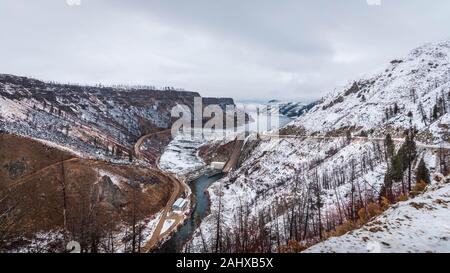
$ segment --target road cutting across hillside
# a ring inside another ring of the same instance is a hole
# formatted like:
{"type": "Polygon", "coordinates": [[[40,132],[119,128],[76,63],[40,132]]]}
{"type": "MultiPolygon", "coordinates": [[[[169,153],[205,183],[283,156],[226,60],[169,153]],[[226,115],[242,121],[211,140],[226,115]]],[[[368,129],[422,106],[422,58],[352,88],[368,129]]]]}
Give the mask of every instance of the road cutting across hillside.
{"type": "Polygon", "coordinates": [[[56,162],[52,164],[33,172],[19,179],[12,183],[8,186],[9,189],[13,189],[21,185],[22,185],[31,179],[37,176],[41,175],[46,171],[52,168],[66,163],[79,161],[81,159],[76,157],[73,157],[68,159],[56,162]]]}
{"type": "MultiPolygon", "coordinates": [[[[236,169],[245,141],[240,137],[236,137],[234,141],[235,143],[232,153],[230,157],[223,168],[223,172],[227,173],[235,169],[236,169]]],[[[280,135],[267,133],[263,133],[259,135],[263,140],[276,139],[300,139],[327,140],[331,140],[338,139],[345,140],[347,137],[315,136],[309,136],[287,135],[280,135]]],[[[450,144],[445,146],[435,145],[430,145],[418,142],[416,142],[416,147],[425,149],[429,150],[433,152],[437,152],[440,150],[450,150],[450,144]]],[[[384,143],[385,139],[384,138],[362,137],[357,136],[355,137],[351,137],[350,141],[362,141],[379,142],[384,143]]],[[[403,143],[405,140],[401,138],[393,138],[393,141],[399,143],[403,143]]]]}
{"type": "MultiPolygon", "coordinates": [[[[179,225],[183,223],[185,219],[185,215],[190,209],[188,206],[184,211],[177,213],[172,213],[172,207],[176,200],[185,192],[189,192],[189,188],[185,181],[177,178],[175,175],[162,171],[159,166],[159,156],[156,161],[156,168],[150,169],[154,172],[157,173],[173,183],[174,189],[167,203],[161,212],[161,216],[150,238],[142,249],[142,252],[150,252],[162,242],[175,230],[177,229],[179,225]],[[167,220],[173,220],[174,222],[168,229],[163,231],[163,227],[167,220]]],[[[148,138],[169,132],[171,130],[165,130],[155,133],[146,135],[139,138],[134,147],[136,158],[140,159],[144,159],[145,157],[141,150],[142,146],[148,138]]]]}
{"type": "MultiPolygon", "coordinates": [[[[260,134],[261,139],[265,140],[272,139],[302,139],[325,140],[330,140],[339,139],[344,140],[347,138],[340,136],[336,137],[328,136],[330,137],[324,136],[311,136],[289,135],[284,135],[270,134],[260,134]]],[[[445,143],[447,144],[442,146],[435,144],[431,144],[433,145],[421,143],[416,141],[416,147],[428,149],[433,151],[437,151],[441,149],[446,150],[450,150],[450,143],[445,143]]],[[[356,136],[351,138],[351,140],[357,140],[375,142],[384,142],[385,138],[364,137],[356,136]]],[[[393,142],[402,143],[406,140],[402,138],[393,138],[393,142]]]]}

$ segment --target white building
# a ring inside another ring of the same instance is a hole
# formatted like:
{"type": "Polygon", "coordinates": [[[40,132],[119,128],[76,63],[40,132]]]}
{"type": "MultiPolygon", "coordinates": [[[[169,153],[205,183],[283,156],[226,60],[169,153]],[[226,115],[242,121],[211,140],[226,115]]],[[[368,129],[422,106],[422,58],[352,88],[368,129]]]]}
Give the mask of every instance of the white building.
{"type": "Polygon", "coordinates": [[[186,208],[187,202],[187,200],[182,198],[180,198],[176,200],[173,205],[172,208],[173,211],[182,211],[186,208]]]}
{"type": "Polygon", "coordinates": [[[211,162],[211,167],[215,170],[222,170],[224,167],[226,163],[227,162],[211,162]]]}

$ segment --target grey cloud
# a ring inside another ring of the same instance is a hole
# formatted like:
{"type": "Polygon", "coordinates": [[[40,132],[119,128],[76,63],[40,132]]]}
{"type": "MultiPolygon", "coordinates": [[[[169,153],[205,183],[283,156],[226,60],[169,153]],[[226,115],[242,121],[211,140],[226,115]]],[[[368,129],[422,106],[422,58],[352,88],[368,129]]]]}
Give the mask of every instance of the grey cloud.
{"type": "Polygon", "coordinates": [[[0,49],[0,73],[10,73],[66,82],[111,84],[116,83],[170,85],[201,92],[204,96],[230,96],[239,99],[275,99],[312,100],[320,97],[337,86],[377,69],[388,61],[423,43],[448,38],[450,2],[444,0],[429,1],[421,0],[382,0],[382,6],[368,6],[365,0],[336,1],[332,0],[307,1],[289,0],[280,1],[264,0],[220,0],[216,1],[200,0],[181,1],[167,0],[156,1],[82,0],[81,6],[68,6],[65,0],[45,0],[37,1],[15,0],[1,0],[0,5],[0,22],[2,26],[0,49]]]}

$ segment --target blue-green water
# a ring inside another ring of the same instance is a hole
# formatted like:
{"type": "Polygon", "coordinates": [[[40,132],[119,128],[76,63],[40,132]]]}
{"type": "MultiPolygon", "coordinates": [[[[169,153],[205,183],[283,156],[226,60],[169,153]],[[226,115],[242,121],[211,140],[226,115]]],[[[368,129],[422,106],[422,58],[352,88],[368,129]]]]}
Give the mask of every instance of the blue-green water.
{"type": "Polygon", "coordinates": [[[209,209],[209,198],[206,192],[207,188],[213,183],[223,177],[223,174],[218,174],[211,177],[204,175],[190,182],[190,187],[194,196],[193,197],[193,205],[192,212],[191,216],[181,228],[166,242],[157,250],[154,252],[163,253],[173,253],[180,252],[183,246],[192,236],[195,230],[198,226],[203,218],[208,215],[209,209]]]}

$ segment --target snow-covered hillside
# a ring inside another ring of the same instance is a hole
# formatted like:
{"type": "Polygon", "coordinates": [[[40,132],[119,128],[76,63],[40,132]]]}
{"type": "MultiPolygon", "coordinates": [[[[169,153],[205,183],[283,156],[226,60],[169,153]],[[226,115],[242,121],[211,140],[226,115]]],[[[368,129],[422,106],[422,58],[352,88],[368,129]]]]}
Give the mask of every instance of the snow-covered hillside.
{"type": "Polygon", "coordinates": [[[406,128],[410,127],[410,122],[420,130],[431,133],[432,137],[431,141],[439,142],[441,137],[449,139],[448,131],[450,120],[448,112],[450,108],[449,102],[450,90],[450,42],[447,41],[425,45],[415,49],[408,55],[400,59],[393,60],[382,73],[355,81],[353,81],[342,89],[337,89],[326,97],[306,115],[301,117],[294,122],[294,126],[305,129],[309,133],[327,133],[344,128],[353,128],[357,130],[368,130],[375,129],[380,133],[380,127],[406,128]],[[443,109],[437,113],[433,113],[436,106],[443,109]],[[439,102],[440,98],[444,100],[443,104],[439,102]]]}
{"type": "MultiPolygon", "coordinates": [[[[192,108],[195,97],[201,97],[197,92],[166,90],[157,90],[153,88],[135,87],[117,87],[83,86],[64,84],[46,83],[38,80],[10,75],[0,74],[0,130],[15,134],[49,141],[77,151],[87,157],[108,158],[112,155],[119,156],[129,152],[136,141],[140,136],[169,128],[172,122],[171,109],[177,105],[186,105],[192,108]]],[[[203,98],[203,104],[218,104],[224,107],[234,103],[232,99],[210,98],[203,98]]]]}
{"type": "Polygon", "coordinates": [[[205,166],[204,164],[197,154],[198,148],[205,143],[205,139],[201,138],[195,138],[190,135],[179,134],[169,143],[161,157],[159,163],[159,167],[166,172],[173,173],[180,177],[189,173],[197,170],[205,166]]]}
{"type": "Polygon", "coordinates": [[[365,252],[410,252],[414,253],[419,252],[450,252],[450,177],[446,177],[447,181],[444,179],[428,187],[426,191],[423,195],[395,205],[378,217],[361,228],[339,237],[333,237],[308,249],[304,252],[343,252],[347,253],[354,252],[358,253],[365,252]]]}
{"type": "Polygon", "coordinates": [[[309,103],[297,102],[287,102],[275,100],[271,100],[268,104],[269,106],[274,107],[274,105],[279,113],[279,114],[292,118],[297,118],[305,114],[318,103],[316,102],[309,103]]]}
{"type": "MultiPolygon", "coordinates": [[[[438,172],[440,161],[450,160],[448,156],[439,157],[437,147],[449,147],[450,109],[450,42],[441,42],[417,48],[404,58],[392,61],[382,73],[353,82],[344,88],[331,93],[308,112],[281,130],[288,138],[257,139],[247,142],[248,155],[239,168],[211,186],[209,192],[212,202],[211,213],[202,223],[188,247],[190,251],[213,251],[214,244],[207,244],[217,239],[217,226],[219,221],[222,241],[219,245],[231,251],[275,251],[292,239],[306,244],[317,240],[324,229],[331,229],[348,218],[358,217],[355,207],[371,200],[379,199],[388,165],[383,139],[388,132],[394,136],[396,149],[402,145],[406,129],[416,127],[417,156],[412,164],[412,178],[414,182],[417,165],[422,158],[431,172],[438,172]],[[242,240],[242,236],[261,236],[252,239],[258,246],[235,245],[242,240]],[[245,225],[251,225],[255,231],[249,234],[241,234],[245,225]],[[349,139],[349,133],[355,137],[349,139]]],[[[405,178],[395,186],[402,187],[406,182],[405,178]]]]}

